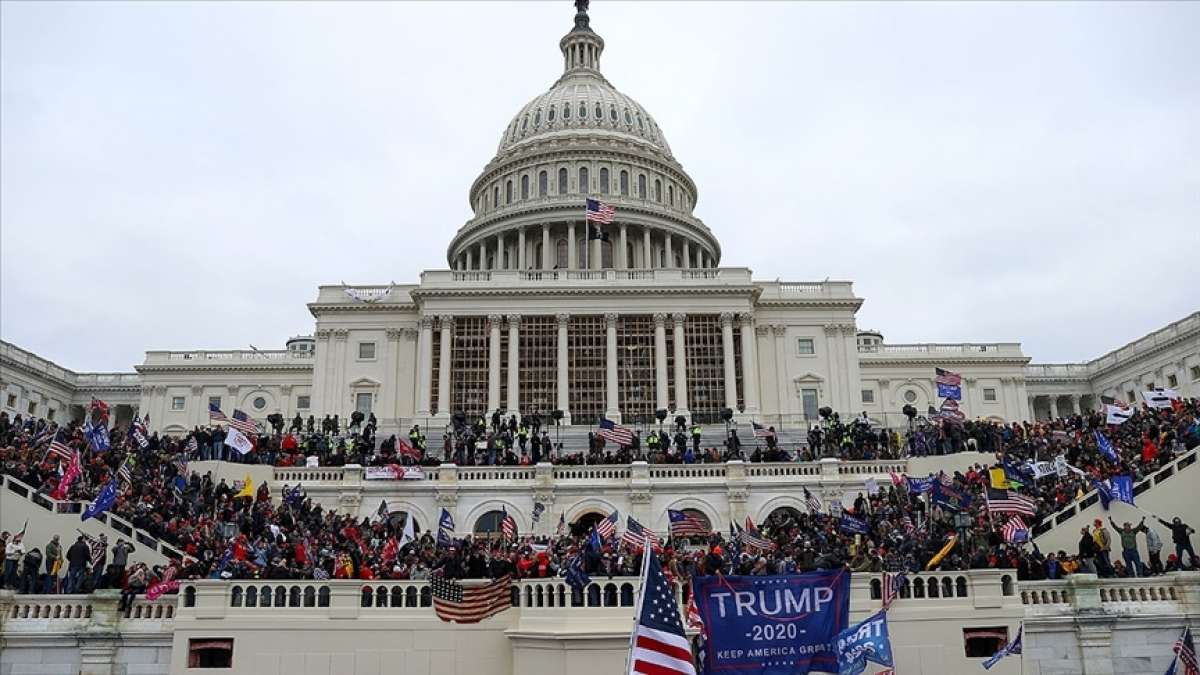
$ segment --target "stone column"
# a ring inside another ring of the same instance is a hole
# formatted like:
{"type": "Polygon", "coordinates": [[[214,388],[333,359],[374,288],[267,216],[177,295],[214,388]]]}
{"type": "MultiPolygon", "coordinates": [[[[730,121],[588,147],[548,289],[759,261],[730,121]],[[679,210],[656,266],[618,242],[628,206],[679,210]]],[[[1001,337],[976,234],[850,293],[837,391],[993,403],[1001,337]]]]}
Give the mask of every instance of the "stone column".
{"type": "Polygon", "coordinates": [[[669,316],[664,313],[655,313],[653,317],[655,332],[655,369],[656,391],[656,411],[669,409],[667,362],[665,334],[665,324],[669,316]]]}
{"type": "Polygon", "coordinates": [[[1036,396],[1028,396],[1028,415],[1027,419],[1031,421],[1036,421],[1036,396]]]}
{"type": "Polygon", "coordinates": [[[509,340],[508,347],[507,399],[506,397],[508,414],[519,414],[520,410],[519,403],[519,329],[521,317],[515,313],[507,316],[509,340]]]}
{"type": "Polygon", "coordinates": [[[385,416],[394,421],[399,417],[399,399],[397,369],[397,364],[400,358],[399,352],[402,333],[400,328],[386,328],[385,333],[387,342],[386,355],[386,372],[389,376],[384,378],[384,400],[387,406],[385,416]]]}
{"type": "Polygon", "coordinates": [[[518,244],[517,267],[518,271],[523,271],[527,269],[526,235],[524,227],[520,227],[518,231],[518,244]]]}
{"type": "Polygon", "coordinates": [[[647,227],[643,227],[643,244],[642,249],[643,267],[648,270],[653,268],[652,261],[652,253],[650,229],[647,227]]]}
{"type": "Polygon", "coordinates": [[[698,252],[699,258],[699,266],[702,268],[708,268],[707,253],[702,249],[698,252]]]}
{"type": "Polygon", "coordinates": [[[542,229],[542,251],[541,270],[549,270],[553,268],[551,261],[553,257],[551,251],[550,224],[543,224],[542,229]]]}
{"type": "Polygon", "coordinates": [[[438,415],[450,415],[452,398],[450,390],[452,339],[454,328],[454,317],[450,315],[439,316],[440,337],[439,372],[439,390],[438,415]]]}
{"type": "Polygon", "coordinates": [[[568,269],[578,269],[579,261],[578,262],[577,249],[575,235],[575,223],[567,223],[568,269]]]}
{"type": "Polygon", "coordinates": [[[420,327],[418,349],[417,401],[416,416],[423,417],[431,414],[432,340],[433,317],[425,316],[420,318],[420,327]]]}
{"type": "Polygon", "coordinates": [[[559,314],[556,316],[557,324],[557,384],[556,388],[557,408],[564,413],[563,424],[569,424],[569,394],[568,389],[569,383],[568,372],[569,362],[567,329],[570,323],[570,314],[559,314]]]}
{"type": "Polygon", "coordinates": [[[665,261],[664,268],[671,268],[675,267],[672,252],[672,242],[670,232],[664,234],[664,257],[665,261]]]}
{"type": "Polygon", "coordinates": [[[758,373],[758,364],[756,348],[755,330],[753,324],[753,315],[749,313],[744,313],[739,315],[741,327],[743,386],[743,397],[746,414],[755,414],[759,412],[758,373]]]}
{"type": "Polygon", "coordinates": [[[479,270],[487,270],[487,254],[485,241],[481,240],[478,245],[479,265],[479,270]]]}
{"type": "Polygon", "coordinates": [[[608,312],[605,316],[606,330],[606,407],[605,417],[615,422],[620,422],[620,416],[618,390],[617,350],[617,342],[616,331],[618,319],[618,314],[608,312]]]}
{"type": "Polygon", "coordinates": [[[620,255],[614,255],[614,266],[620,269],[629,269],[631,266],[631,261],[628,260],[627,254],[628,248],[627,225],[623,223],[619,225],[619,250],[616,252],[620,255]]]}
{"type": "Polygon", "coordinates": [[[1080,414],[1080,399],[1079,395],[1073,394],[1069,397],[1071,404],[1071,414],[1080,414]]]}
{"type": "Polygon", "coordinates": [[[465,254],[466,258],[466,263],[465,270],[468,271],[474,268],[474,253],[471,249],[467,249],[465,254]]]}
{"type": "Polygon", "coordinates": [[[725,402],[725,407],[737,412],[737,390],[733,330],[734,312],[720,313],[720,321],[722,332],[725,402]]]}
{"type": "MultiPolygon", "coordinates": [[[[602,260],[602,241],[598,239],[588,239],[589,255],[588,261],[590,269],[598,270],[603,269],[602,260]]],[[[587,232],[592,226],[585,224],[585,232],[587,232]]]]}
{"type": "Polygon", "coordinates": [[[691,268],[690,255],[690,242],[684,237],[682,244],[682,268],[691,268]]]}
{"type": "Polygon", "coordinates": [[[504,233],[498,233],[496,239],[496,252],[494,268],[498,270],[504,270],[509,268],[505,263],[505,237],[504,233]]]}
{"type": "Polygon", "coordinates": [[[489,331],[489,359],[488,394],[487,415],[500,408],[500,326],[502,318],[500,315],[489,315],[487,320],[489,331]]]}
{"type": "Polygon", "coordinates": [[[674,367],[676,402],[676,415],[691,416],[688,408],[686,363],[685,359],[684,324],[687,314],[677,313],[672,315],[674,323],[674,367]]]}
{"type": "Polygon", "coordinates": [[[1049,397],[1051,415],[1051,419],[1057,419],[1059,416],[1058,397],[1057,395],[1053,395],[1049,397]]]}

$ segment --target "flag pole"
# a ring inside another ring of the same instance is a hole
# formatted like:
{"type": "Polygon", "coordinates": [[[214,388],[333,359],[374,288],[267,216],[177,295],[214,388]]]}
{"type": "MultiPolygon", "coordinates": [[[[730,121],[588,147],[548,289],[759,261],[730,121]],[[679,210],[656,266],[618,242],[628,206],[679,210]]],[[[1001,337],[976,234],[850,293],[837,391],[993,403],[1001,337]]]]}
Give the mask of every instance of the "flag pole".
{"type": "Polygon", "coordinates": [[[642,569],[640,575],[640,586],[633,619],[633,626],[631,630],[630,641],[625,672],[629,675],[638,675],[633,672],[633,652],[635,647],[639,623],[647,584],[650,556],[654,554],[650,547],[649,535],[645,535],[643,541],[643,554],[642,569]]]}

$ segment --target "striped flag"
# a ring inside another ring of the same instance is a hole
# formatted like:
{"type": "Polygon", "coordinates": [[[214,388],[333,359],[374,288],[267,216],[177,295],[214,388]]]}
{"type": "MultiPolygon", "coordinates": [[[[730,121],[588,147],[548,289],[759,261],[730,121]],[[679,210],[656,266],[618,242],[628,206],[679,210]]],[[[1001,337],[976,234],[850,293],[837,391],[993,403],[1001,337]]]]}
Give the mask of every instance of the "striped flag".
{"type": "Polygon", "coordinates": [[[1193,637],[1190,631],[1190,627],[1185,627],[1184,631],[1174,644],[1173,650],[1184,667],[1184,675],[1200,675],[1200,665],[1197,660],[1197,654],[1194,643],[1193,637]]]}
{"type": "Polygon", "coordinates": [[[768,438],[775,437],[776,433],[773,428],[768,428],[761,424],[752,421],[752,436],[756,438],[768,438]]]}
{"type": "Polygon", "coordinates": [[[597,523],[595,527],[596,531],[602,539],[607,540],[615,535],[618,518],[618,512],[614,511],[611,515],[597,523]]]}
{"type": "Polygon", "coordinates": [[[564,536],[567,532],[567,525],[565,521],[565,512],[560,513],[560,519],[557,528],[556,532],[558,536],[564,536]]]}
{"type": "Polygon", "coordinates": [[[228,420],[230,426],[250,438],[257,437],[257,425],[255,421],[246,415],[243,411],[235,409],[232,418],[228,420]]]}
{"type": "Polygon", "coordinates": [[[952,372],[941,368],[935,368],[935,383],[953,387],[961,386],[961,374],[952,372]]]}
{"type": "Polygon", "coordinates": [[[512,577],[507,575],[481,586],[467,588],[456,582],[440,576],[433,579],[431,583],[435,613],[441,621],[461,623],[476,623],[511,607],[512,577]]]}
{"type": "Polygon", "coordinates": [[[220,409],[216,403],[210,403],[208,413],[210,422],[229,422],[228,418],[220,409]]]}
{"type": "Polygon", "coordinates": [[[589,223],[593,222],[605,224],[609,224],[613,222],[615,217],[615,207],[601,201],[592,199],[586,199],[585,222],[589,223]]]}
{"type": "Polygon", "coordinates": [[[803,489],[805,498],[805,502],[811,514],[816,514],[822,512],[823,507],[820,498],[813,494],[806,488],[803,489]]]}
{"type": "Polygon", "coordinates": [[[651,540],[651,547],[653,551],[657,552],[661,551],[661,547],[655,534],[645,528],[637,521],[631,517],[627,517],[627,523],[625,531],[622,536],[621,543],[629,546],[636,551],[643,551],[647,539],[651,540]]]}
{"type": "Polygon", "coordinates": [[[1022,543],[1028,540],[1029,531],[1026,525],[1019,515],[1013,515],[1009,519],[1001,528],[1002,535],[1004,540],[1009,543],[1022,543]]]}
{"type": "Polygon", "coordinates": [[[193,436],[190,436],[186,448],[187,453],[192,454],[198,452],[199,448],[197,439],[193,436]]]}
{"type": "Polygon", "coordinates": [[[1036,514],[1037,508],[1036,501],[1031,498],[1005,490],[997,490],[988,486],[985,493],[987,507],[990,513],[1014,513],[1032,517],[1036,514]]]}
{"type": "Polygon", "coordinates": [[[123,484],[132,485],[132,466],[133,458],[127,454],[126,458],[118,470],[117,474],[119,481],[123,484]]]}
{"type": "Polygon", "coordinates": [[[740,541],[745,547],[757,549],[761,551],[771,551],[776,549],[777,545],[773,542],[761,536],[752,519],[748,516],[746,520],[746,525],[739,535],[740,541]]]}
{"type": "Polygon", "coordinates": [[[505,510],[500,524],[502,535],[507,541],[515,541],[517,534],[517,527],[514,518],[505,510]]]}
{"type": "Polygon", "coordinates": [[[55,435],[48,448],[47,457],[52,455],[64,461],[70,461],[74,453],[73,449],[63,442],[61,431],[55,435]]]}
{"type": "Polygon", "coordinates": [[[663,572],[661,564],[656,555],[644,556],[641,591],[637,605],[638,613],[636,624],[631,636],[631,645],[629,674],[634,675],[696,675],[690,644],[685,634],[677,600],[663,572]]]}
{"type": "Polygon", "coordinates": [[[882,581],[882,607],[885,609],[889,608],[893,601],[898,597],[900,592],[908,583],[907,575],[903,572],[891,573],[893,572],[885,572],[882,581]]]}
{"type": "Polygon", "coordinates": [[[704,522],[695,516],[682,511],[668,509],[667,514],[668,514],[670,533],[672,537],[707,536],[710,531],[710,527],[704,522]]]}
{"type": "Polygon", "coordinates": [[[602,417],[599,422],[599,427],[598,436],[622,446],[630,446],[633,442],[633,433],[629,428],[618,425],[606,418],[602,417]]]}

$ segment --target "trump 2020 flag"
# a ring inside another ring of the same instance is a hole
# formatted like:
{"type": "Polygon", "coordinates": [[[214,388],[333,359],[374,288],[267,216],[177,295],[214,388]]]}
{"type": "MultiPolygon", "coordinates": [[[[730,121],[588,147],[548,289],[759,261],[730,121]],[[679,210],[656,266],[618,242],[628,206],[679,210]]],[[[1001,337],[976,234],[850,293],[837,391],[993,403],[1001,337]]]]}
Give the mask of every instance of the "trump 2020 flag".
{"type": "Polygon", "coordinates": [[[1114,463],[1119,462],[1119,459],[1112,443],[1105,435],[1098,430],[1094,430],[1094,435],[1098,449],[1105,458],[1114,463]]]}
{"type": "Polygon", "coordinates": [[[1112,494],[1112,498],[1129,504],[1134,506],[1134,497],[1132,476],[1123,475],[1121,476],[1115,476],[1111,478],[1112,494]]]}
{"type": "Polygon", "coordinates": [[[89,506],[83,511],[82,516],[83,521],[96,517],[102,513],[112,508],[116,501],[118,489],[118,481],[114,478],[109,480],[101,490],[94,503],[89,506]]]}
{"type": "Polygon", "coordinates": [[[857,675],[865,670],[868,661],[887,667],[894,666],[887,625],[886,610],[881,611],[837,634],[835,644],[837,651],[839,675],[857,675]]]}

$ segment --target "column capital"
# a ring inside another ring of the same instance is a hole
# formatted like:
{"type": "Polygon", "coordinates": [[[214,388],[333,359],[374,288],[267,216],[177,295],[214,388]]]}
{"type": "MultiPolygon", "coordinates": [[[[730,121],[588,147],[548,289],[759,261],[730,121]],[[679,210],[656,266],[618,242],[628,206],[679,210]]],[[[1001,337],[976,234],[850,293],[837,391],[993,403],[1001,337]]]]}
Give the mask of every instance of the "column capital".
{"type": "Polygon", "coordinates": [[[399,341],[403,335],[403,328],[387,328],[385,331],[385,335],[388,341],[393,341],[391,342],[399,341]]]}
{"type": "Polygon", "coordinates": [[[329,340],[332,334],[332,331],[328,329],[317,329],[314,334],[317,340],[329,340]]]}
{"type": "Polygon", "coordinates": [[[559,327],[565,327],[569,326],[571,319],[571,315],[566,313],[561,313],[556,315],[556,321],[559,327]]]}
{"type": "Polygon", "coordinates": [[[837,335],[840,329],[840,324],[826,324],[823,326],[825,335],[829,337],[832,337],[837,335]]]}
{"type": "Polygon", "coordinates": [[[455,322],[455,316],[449,314],[437,315],[438,327],[443,330],[453,330],[455,322]]]}
{"type": "Polygon", "coordinates": [[[615,328],[617,323],[619,319],[619,315],[616,313],[606,313],[604,316],[606,327],[611,328],[615,328]]]}
{"type": "Polygon", "coordinates": [[[192,385],[191,390],[192,394],[198,396],[203,392],[203,386],[199,385],[192,385]]]}
{"type": "Polygon", "coordinates": [[[767,336],[771,329],[770,325],[759,324],[755,326],[755,331],[757,336],[763,337],[767,336]]]}
{"type": "Polygon", "coordinates": [[[719,319],[722,327],[729,326],[733,324],[736,315],[732,312],[724,312],[719,315],[719,319]]]}
{"type": "Polygon", "coordinates": [[[881,386],[885,387],[890,385],[890,379],[886,378],[881,378],[877,381],[880,386],[881,386]]]}
{"type": "Polygon", "coordinates": [[[857,329],[855,325],[851,323],[843,324],[840,326],[842,335],[848,337],[857,335],[857,329]]]}
{"type": "Polygon", "coordinates": [[[419,324],[421,329],[432,329],[434,322],[434,317],[426,315],[427,316],[421,316],[419,320],[419,324]]]}
{"type": "Polygon", "coordinates": [[[653,321],[656,327],[659,326],[665,326],[669,315],[666,313],[653,313],[653,321]]]}
{"type": "MultiPolygon", "coordinates": [[[[782,336],[786,335],[787,326],[783,324],[772,324],[771,328],[776,336],[782,336]]],[[[826,332],[828,333],[828,329],[826,332]]]]}
{"type": "Polygon", "coordinates": [[[511,327],[519,327],[521,320],[521,315],[517,314],[508,314],[506,317],[507,324],[511,327]]]}
{"type": "Polygon", "coordinates": [[[687,317],[686,313],[672,313],[672,319],[676,325],[680,325],[684,323],[687,317]]]}
{"type": "Polygon", "coordinates": [[[737,314],[738,321],[747,326],[752,325],[754,317],[753,313],[749,312],[745,312],[737,314]]]}
{"type": "Polygon", "coordinates": [[[348,329],[334,329],[333,334],[334,340],[338,342],[343,342],[348,339],[349,331],[348,329]]]}
{"type": "Polygon", "coordinates": [[[487,322],[489,329],[499,327],[503,319],[503,316],[499,314],[491,314],[487,316],[487,322]]]}

